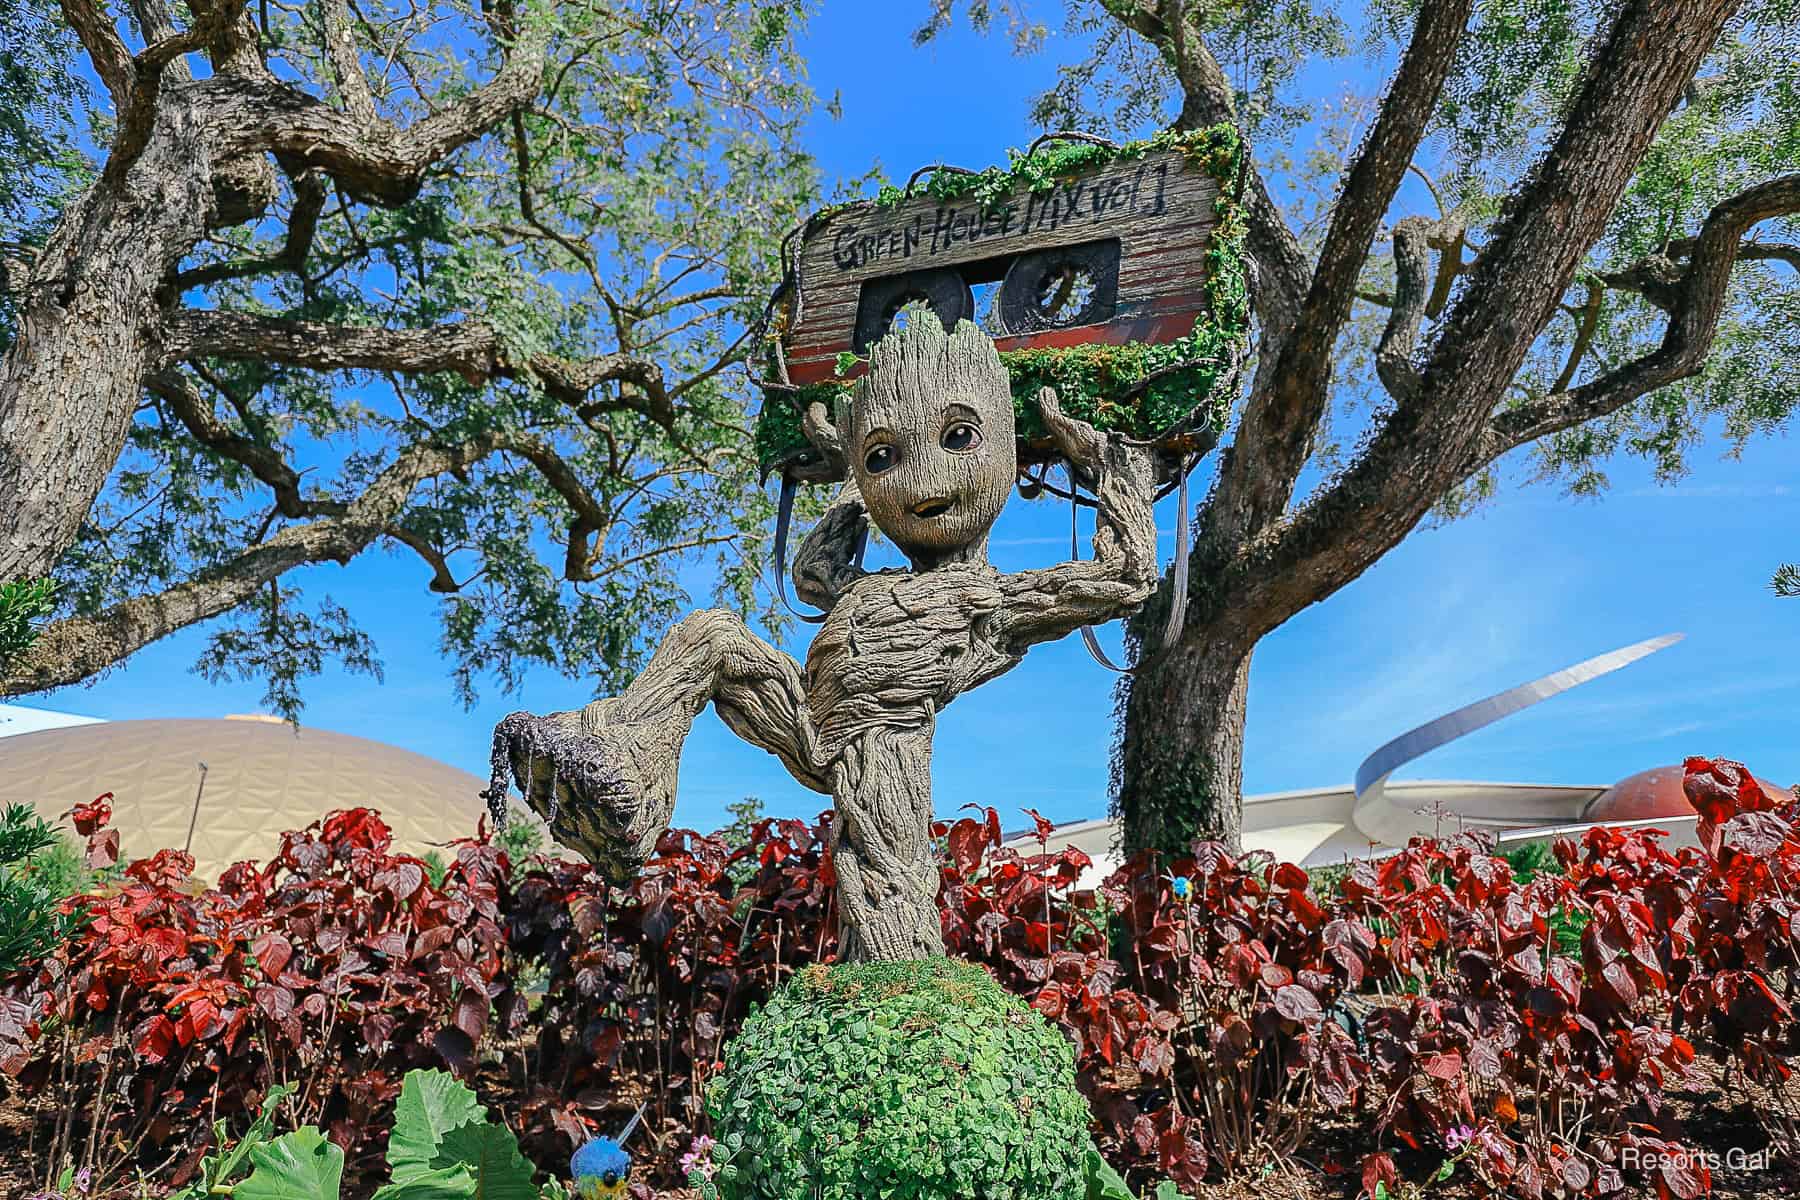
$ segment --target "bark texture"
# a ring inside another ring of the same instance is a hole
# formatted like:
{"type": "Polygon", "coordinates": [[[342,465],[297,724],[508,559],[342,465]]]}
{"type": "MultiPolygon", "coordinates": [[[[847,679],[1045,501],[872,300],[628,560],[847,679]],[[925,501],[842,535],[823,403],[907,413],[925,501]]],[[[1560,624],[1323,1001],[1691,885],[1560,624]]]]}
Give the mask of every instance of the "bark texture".
{"type": "Polygon", "coordinates": [[[802,546],[793,572],[798,594],[829,611],[800,668],[726,612],[702,612],[681,622],[627,692],[574,713],[508,716],[496,730],[493,802],[503,802],[509,775],[557,836],[617,878],[629,877],[648,860],[672,813],[681,740],[708,701],[739,736],[779,757],[797,781],[834,799],[833,859],[839,882],[840,953],[848,959],[899,960],[942,953],[929,764],[937,714],[958,695],[1017,666],[1030,646],[1124,615],[1142,603],[1156,580],[1153,465],[1148,451],[1064,417],[1049,392],[1039,398],[1044,417],[1066,456],[1095,486],[1098,517],[1094,560],[1005,575],[986,562],[985,539],[1015,474],[1010,394],[991,341],[966,322],[952,336],[927,319],[880,343],[854,397],[847,447],[856,475],[802,546]],[[881,529],[915,557],[916,570],[863,572],[852,561],[871,508],[881,529]]]}
{"type": "Polygon", "coordinates": [[[0,572],[0,580],[46,576],[74,537],[122,450],[157,342],[163,306],[157,290],[204,234],[213,212],[210,139],[195,108],[178,96],[158,105],[153,125],[134,163],[103,175],[58,226],[24,282],[17,343],[0,362],[0,572]]]}

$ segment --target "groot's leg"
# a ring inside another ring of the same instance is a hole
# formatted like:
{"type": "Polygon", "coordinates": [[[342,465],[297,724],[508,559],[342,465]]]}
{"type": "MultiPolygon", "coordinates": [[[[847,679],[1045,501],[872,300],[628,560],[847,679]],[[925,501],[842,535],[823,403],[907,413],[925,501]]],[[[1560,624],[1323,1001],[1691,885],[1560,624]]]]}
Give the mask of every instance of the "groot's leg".
{"type": "Polygon", "coordinates": [[[930,725],[918,729],[876,728],[851,741],[833,766],[837,811],[833,831],[833,862],[839,879],[840,956],[847,961],[896,961],[944,954],[937,893],[940,871],[931,838],[930,725]]]}
{"type": "Polygon", "coordinates": [[[673,812],[680,749],[695,717],[711,701],[727,724],[744,739],[778,756],[801,783],[818,791],[828,791],[814,764],[813,737],[798,669],[791,659],[755,637],[734,613],[713,609],[688,616],[668,635],[646,668],[620,696],[600,700],[579,711],[537,716],[514,712],[496,726],[491,804],[503,797],[509,772],[532,808],[547,820],[558,841],[579,850],[616,880],[630,879],[651,855],[673,812]]]}

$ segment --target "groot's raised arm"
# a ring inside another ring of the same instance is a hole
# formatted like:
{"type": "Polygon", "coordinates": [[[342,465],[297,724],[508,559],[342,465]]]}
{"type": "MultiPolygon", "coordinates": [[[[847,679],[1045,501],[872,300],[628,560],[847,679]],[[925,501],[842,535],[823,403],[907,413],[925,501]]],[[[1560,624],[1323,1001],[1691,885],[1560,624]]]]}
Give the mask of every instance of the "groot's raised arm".
{"type": "Polygon", "coordinates": [[[1095,559],[1003,576],[1000,584],[1007,600],[1000,616],[1001,636],[1021,651],[1035,644],[1059,639],[1083,626],[1103,624],[1133,612],[1153,592],[1159,576],[1153,508],[1155,481],[1152,455],[1146,446],[1130,444],[1117,435],[1103,435],[1087,424],[1063,415],[1053,391],[1045,388],[1037,398],[1043,419],[1068,461],[1096,491],[1095,559]]]}
{"type": "Polygon", "coordinates": [[[870,517],[853,480],[844,484],[839,495],[802,542],[792,570],[796,594],[801,600],[820,609],[829,610],[848,586],[866,573],[857,562],[858,551],[867,535],[870,517]]]}

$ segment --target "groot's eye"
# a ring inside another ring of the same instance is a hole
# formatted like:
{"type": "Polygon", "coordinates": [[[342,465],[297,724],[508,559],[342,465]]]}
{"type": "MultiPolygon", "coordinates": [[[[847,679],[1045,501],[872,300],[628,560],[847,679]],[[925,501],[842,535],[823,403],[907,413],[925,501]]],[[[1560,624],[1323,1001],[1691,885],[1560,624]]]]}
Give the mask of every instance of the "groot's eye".
{"type": "Polygon", "coordinates": [[[941,437],[941,445],[947,450],[954,452],[966,452],[974,449],[980,445],[982,440],[980,430],[970,422],[959,422],[946,428],[941,437]]]}
{"type": "Polygon", "coordinates": [[[899,459],[898,453],[893,446],[884,444],[873,447],[865,455],[865,468],[871,475],[883,473],[896,465],[899,459]]]}

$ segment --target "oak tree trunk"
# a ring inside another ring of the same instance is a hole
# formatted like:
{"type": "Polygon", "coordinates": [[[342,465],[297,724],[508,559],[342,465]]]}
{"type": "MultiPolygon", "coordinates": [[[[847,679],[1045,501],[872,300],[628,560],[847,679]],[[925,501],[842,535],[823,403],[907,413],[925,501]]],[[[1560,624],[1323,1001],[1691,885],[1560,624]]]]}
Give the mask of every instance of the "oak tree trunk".
{"type": "Polygon", "coordinates": [[[1114,781],[1125,851],[1156,849],[1168,854],[1185,854],[1195,839],[1219,840],[1236,852],[1241,846],[1242,750],[1248,677],[1253,649],[1238,649],[1235,642],[1192,628],[1177,649],[1129,682],[1114,781]]]}
{"type": "Polygon", "coordinates": [[[162,95],[145,147],[125,171],[107,171],[59,222],[22,287],[17,339],[0,362],[0,581],[47,576],[70,545],[123,449],[158,337],[161,290],[182,258],[201,240],[213,210],[209,141],[195,108],[173,87],[162,95]]]}

